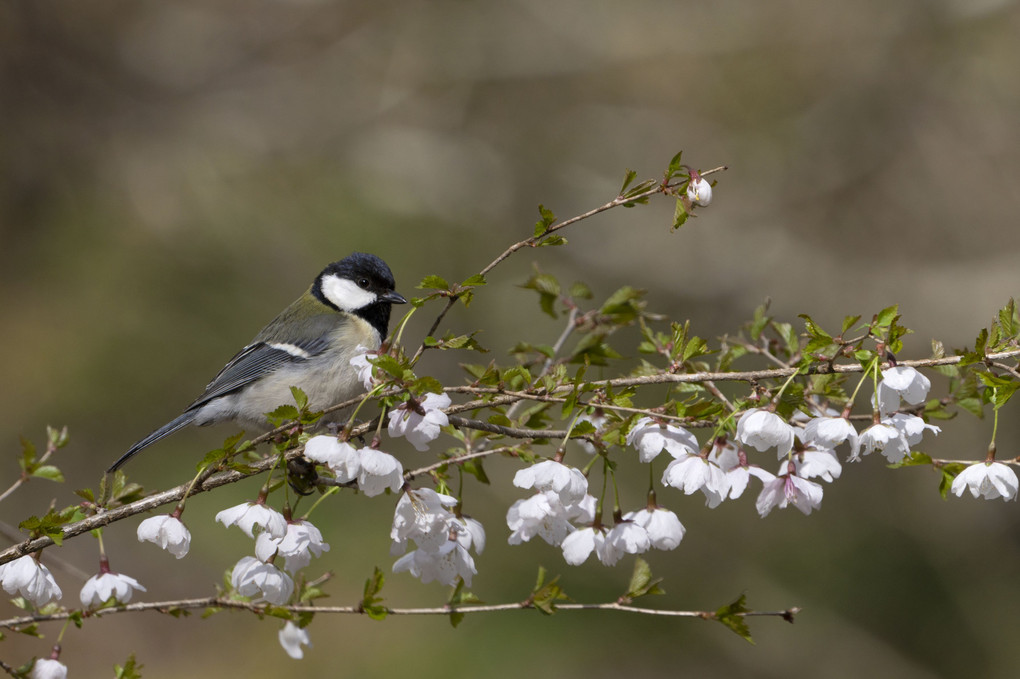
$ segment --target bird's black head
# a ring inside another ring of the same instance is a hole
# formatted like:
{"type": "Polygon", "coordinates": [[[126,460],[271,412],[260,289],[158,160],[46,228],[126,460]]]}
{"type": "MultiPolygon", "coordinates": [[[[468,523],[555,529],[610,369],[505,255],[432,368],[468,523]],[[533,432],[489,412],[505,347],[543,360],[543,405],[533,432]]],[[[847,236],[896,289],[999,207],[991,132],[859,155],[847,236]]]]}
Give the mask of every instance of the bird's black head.
{"type": "Polygon", "coordinates": [[[395,282],[391,271],[384,261],[375,255],[364,253],[354,253],[349,256],[328,266],[320,273],[312,287],[312,294],[328,307],[360,316],[374,326],[382,338],[387,335],[391,307],[393,303],[401,304],[407,302],[402,296],[394,291],[395,282]]]}

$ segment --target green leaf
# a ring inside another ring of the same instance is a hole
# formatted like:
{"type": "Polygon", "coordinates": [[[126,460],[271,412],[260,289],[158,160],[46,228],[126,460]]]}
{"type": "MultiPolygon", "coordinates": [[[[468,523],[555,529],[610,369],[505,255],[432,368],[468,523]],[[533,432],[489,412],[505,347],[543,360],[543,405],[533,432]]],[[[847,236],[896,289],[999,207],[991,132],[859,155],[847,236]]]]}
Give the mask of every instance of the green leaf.
{"type": "Polygon", "coordinates": [[[534,290],[539,293],[540,299],[540,306],[542,311],[554,318],[558,317],[555,311],[554,306],[560,295],[561,289],[559,284],[555,277],[550,275],[541,273],[536,269],[535,273],[523,284],[520,287],[534,290]]]}
{"type": "Polygon", "coordinates": [[[532,376],[525,366],[517,365],[502,372],[501,380],[510,390],[517,391],[526,388],[531,384],[532,376]]]}
{"type": "Polygon", "coordinates": [[[462,349],[476,351],[487,354],[488,350],[480,345],[473,337],[477,332],[467,335],[454,336],[450,331],[440,340],[430,337],[425,338],[427,346],[434,346],[444,350],[449,349],[462,349]]]}
{"type": "Polygon", "coordinates": [[[788,323],[774,322],[773,327],[784,341],[786,346],[786,350],[789,355],[795,354],[799,349],[800,340],[797,332],[794,328],[792,324],[788,323]]]}
{"type": "Polygon", "coordinates": [[[1009,302],[998,312],[998,320],[1003,332],[1006,336],[1011,338],[1016,337],[1020,330],[1020,320],[1018,320],[1016,305],[1014,299],[1010,298],[1009,302]]]}
{"type": "Polygon", "coordinates": [[[461,283],[461,286],[466,287],[477,287],[486,285],[487,282],[485,278],[482,274],[475,274],[470,277],[461,283]]]}
{"type": "Polygon", "coordinates": [[[585,282],[577,281],[572,284],[569,290],[569,296],[574,299],[590,299],[594,296],[591,290],[585,282]]]}
{"type": "Polygon", "coordinates": [[[300,414],[297,408],[291,405],[281,405],[271,412],[265,414],[266,419],[275,427],[278,427],[289,421],[297,420],[300,414]]]}
{"type": "Polygon", "coordinates": [[[373,574],[365,583],[363,599],[361,603],[361,609],[371,618],[377,620],[383,620],[388,614],[388,610],[382,604],[383,599],[379,595],[383,587],[385,581],[385,577],[382,571],[377,567],[375,567],[373,574]]]}
{"type": "Polygon", "coordinates": [[[652,578],[651,570],[646,561],[638,557],[635,561],[634,569],[628,587],[626,597],[630,599],[636,599],[640,597],[652,594],[664,594],[665,592],[658,584],[662,582],[662,578],[652,578]]]}
{"type": "Polygon", "coordinates": [[[394,357],[388,354],[383,354],[378,356],[369,358],[368,361],[380,369],[384,372],[397,379],[403,379],[404,375],[404,368],[394,357]]]}
{"type": "Polygon", "coordinates": [[[1012,396],[1020,386],[1020,382],[1007,378],[998,376],[993,373],[985,371],[977,371],[977,376],[992,392],[990,395],[990,401],[996,410],[1000,409],[1012,396]]]}
{"type": "Polygon", "coordinates": [[[854,357],[862,367],[867,368],[876,357],[876,355],[874,351],[866,349],[860,349],[855,351],[854,352],[854,357]]]}
{"type": "Polygon", "coordinates": [[[32,476],[36,477],[43,478],[57,482],[64,482],[64,477],[61,471],[56,466],[50,465],[44,465],[38,467],[32,472],[32,476]]]}
{"type": "Polygon", "coordinates": [[[862,315],[857,315],[853,316],[846,316],[843,321],[841,329],[841,335],[846,334],[860,319],[862,315]]]}
{"type": "Polygon", "coordinates": [[[290,390],[298,409],[302,411],[306,410],[308,405],[308,397],[301,389],[293,385],[290,390]]]}
{"type": "Polygon", "coordinates": [[[556,219],[552,211],[540,204],[538,207],[540,214],[540,218],[535,224],[534,237],[539,237],[548,231],[549,227],[555,223],[556,219]]]}
{"type": "Polygon", "coordinates": [[[530,600],[533,606],[545,615],[551,615],[555,613],[556,609],[555,602],[570,599],[557,584],[559,576],[554,577],[551,581],[545,582],[546,572],[544,568],[540,566],[535,587],[532,592],[530,600]]]}
{"type": "Polygon", "coordinates": [[[822,338],[831,341],[832,337],[819,326],[818,326],[808,314],[801,314],[798,316],[805,321],[805,329],[809,336],[813,338],[822,338]]]}
{"type": "Polygon", "coordinates": [[[32,468],[36,461],[36,447],[30,440],[23,436],[19,437],[22,449],[22,454],[19,463],[23,471],[27,472],[32,468]]]}
{"type": "Polygon", "coordinates": [[[898,317],[898,305],[894,305],[884,309],[877,314],[876,315],[872,325],[873,329],[878,330],[888,329],[898,317]]]}
{"type": "Polygon", "coordinates": [[[418,289],[433,289],[447,291],[450,289],[448,282],[443,278],[437,275],[428,275],[415,287],[418,289]]]}
{"type": "Polygon", "coordinates": [[[536,243],[536,247],[555,246],[564,245],[568,242],[565,237],[558,235],[552,235],[543,239],[536,243]]]}
{"type": "Polygon", "coordinates": [[[414,381],[410,387],[410,391],[417,396],[425,393],[432,393],[439,394],[443,393],[443,386],[436,378],[429,376],[423,376],[414,381]]]}
{"type": "Polygon", "coordinates": [[[123,666],[119,665],[114,665],[115,679],[141,679],[142,675],[138,672],[144,665],[138,664],[133,653],[131,654],[125,662],[123,666]]]}
{"type": "Polygon", "coordinates": [[[482,458],[472,458],[461,463],[461,469],[465,472],[475,477],[480,482],[487,485],[492,485],[484,470],[482,458]]]}
{"type": "Polygon", "coordinates": [[[946,499],[951,488],[953,481],[957,475],[965,469],[967,465],[959,463],[947,463],[940,467],[941,475],[939,491],[942,498],[946,499]]]}
{"type": "MultiPolygon", "coordinates": [[[[462,578],[458,578],[457,583],[448,600],[447,604],[452,607],[457,607],[466,604],[475,604],[482,603],[482,600],[471,592],[464,589],[464,582],[462,578]]],[[[450,615],[450,621],[452,626],[456,628],[463,619],[465,614],[458,610],[451,610],[450,615]]]]}
{"type": "Polygon", "coordinates": [[[957,399],[957,406],[979,418],[983,418],[984,414],[982,401],[978,398],[974,397],[969,397],[965,398],[957,399]]]}
{"type": "Polygon", "coordinates": [[[679,197],[676,201],[672,225],[671,230],[675,231],[684,225],[687,220],[689,215],[685,201],[685,197],[679,197]]]}
{"type": "Polygon", "coordinates": [[[636,177],[637,174],[636,171],[628,169],[626,172],[624,180],[618,195],[622,196],[633,181],[636,177]]]}
{"type": "Polygon", "coordinates": [[[691,336],[684,345],[682,350],[681,359],[684,364],[693,359],[701,356],[713,353],[708,347],[707,342],[701,338],[696,336],[691,336]]]}
{"type": "Polygon", "coordinates": [[[34,535],[43,535],[53,540],[56,545],[61,546],[63,538],[62,527],[70,522],[80,520],[85,516],[80,506],[75,505],[59,510],[51,509],[41,518],[33,515],[19,524],[19,528],[30,532],[34,535]]]}
{"type": "Polygon", "coordinates": [[[771,321],[771,317],[769,317],[767,313],[770,303],[767,299],[766,302],[756,308],[753,319],[750,326],[749,333],[752,339],[757,342],[760,338],[765,329],[771,321]]]}
{"type": "Polygon", "coordinates": [[[633,320],[636,316],[641,307],[635,303],[643,297],[646,291],[628,286],[623,286],[612,293],[608,299],[601,305],[600,310],[601,314],[616,316],[622,316],[625,318],[618,322],[633,320]]]}
{"type": "Polygon", "coordinates": [[[750,611],[746,606],[746,595],[742,594],[738,599],[731,603],[718,609],[715,613],[714,618],[738,635],[750,643],[754,645],[744,614],[750,611]]]}
{"type": "Polygon", "coordinates": [[[684,169],[682,165],[682,150],[676,153],[671,159],[665,173],[667,181],[680,174],[684,173],[684,169]]]}

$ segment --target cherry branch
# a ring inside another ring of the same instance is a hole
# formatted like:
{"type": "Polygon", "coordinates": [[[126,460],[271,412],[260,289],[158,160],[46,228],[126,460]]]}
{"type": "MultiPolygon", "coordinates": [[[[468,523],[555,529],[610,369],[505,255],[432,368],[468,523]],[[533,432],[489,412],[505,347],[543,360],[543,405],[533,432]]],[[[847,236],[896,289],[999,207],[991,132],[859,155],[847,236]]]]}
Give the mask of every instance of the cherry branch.
{"type": "MultiPolygon", "coordinates": [[[[787,378],[798,373],[803,375],[846,374],[863,373],[866,368],[857,363],[849,364],[825,364],[804,369],[795,367],[741,371],[678,373],[666,373],[588,381],[583,383],[584,388],[592,391],[602,388],[652,385],[673,383],[716,382],[756,382],[761,380],[787,378]]],[[[474,401],[452,406],[445,411],[449,413],[460,412],[493,405],[504,405],[520,398],[539,400],[560,392],[571,392],[577,387],[573,384],[564,384],[550,390],[511,392],[493,387],[478,387],[470,386],[445,388],[447,392],[462,392],[497,395],[495,399],[474,401]]],[[[894,365],[916,367],[935,367],[959,364],[965,358],[959,355],[938,358],[907,360],[897,360],[894,365]]],[[[1020,349],[1005,350],[984,355],[984,361],[989,362],[1020,356],[1020,349]]],[[[894,364],[885,361],[879,367],[888,368],[894,364]]],[[[587,404],[599,407],[609,407],[599,404],[587,404]]]]}
{"type": "MultiPolygon", "coordinates": [[[[783,368],[736,372],[663,373],[654,375],[608,379],[584,383],[591,389],[673,383],[736,381],[754,382],[759,380],[787,378],[801,371],[804,375],[837,373],[850,374],[864,372],[864,367],[859,364],[834,364],[808,367],[805,371],[798,368],[783,368]]],[[[179,501],[188,493],[189,483],[185,483],[117,508],[102,512],[62,527],[62,538],[70,538],[128,517],[179,501]]],[[[453,405],[445,410],[450,414],[508,404],[524,399],[543,400],[558,392],[570,392],[575,385],[562,385],[548,393],[508,392],[496,388],[474,387],[450,387],[445,391],[484,394],[493,394],[493,398],[453,405]]],[[[275,456],[250,464],[250,470],[245,472],[234,470],[210,475],[195,484],[189,496],[243,480],[271,469],[276,463],[275,456]]],[[[456,419],[460,425],[518,438],[558,438],[566,435],[566,431],[516,429],[473,420],[456,419]]],[[[23,541],[0,552],[0,565],[55,544],[52,538],[44,536],[23,541]]],[[[916,367],[932,367],[958,364],[963,360],[962,355],[937,358],[897,361],[897,365],[916,367]]],[[[987,363],[1020,356],[1020,348],[986,354],[983,359],[987,363]]],[[[276,434],[287,431],[291,426],[284,425],[253,440],[255,444],[269,440],[276,434]]],[[[374,428],[372,421],[354,428],[354,436],[374,428]]],[[[351,399],[328,410],[337,410],[355,403],[361,399],[351,399]]],[[[288,458],[299,456],[302,449],[298,448],[287,454],[288,458]]],[[[450,459],[441,464],[450,464],[450,459]]]]}
{"type": "MultiPolygon", "coordinates": [[[[248,611],[261,616],[276,612],[355,615],[368,614],[362,605],[342,606],[285,605],[268,607],[262,604],[216,597],[205,597],[155,602],[140,602],[100,609],[84,615],[97,618],[115,614],[151,611],[170,614],[181,611],[216,608],[248,611]]],[[[646,608],[616,601],[600,603],[558,603],[553,605],[554,611],[609,610],[635,614],[672,617],[694,618],[712,620],[718,617],[715,611],[696,611],[646,608]]],[[[436,607],[408,608],[384,608],[385,614],[399,616],[420,616],[487,613],[521,610],[538,610],[531,600],[526,601],[487,605],[447,605],[436,607]]],[[[66,620],[81,613],[77,609],[44,615],[29,615],[0,620],[0,629],[9,629],[15,631],[22,627],[41,623],[66,620]]],[[[735,612],[731,615],[743,617],[778,617],[792,623],[801,610],[798,606],[778,611],[751,611],[735,612]]]]}

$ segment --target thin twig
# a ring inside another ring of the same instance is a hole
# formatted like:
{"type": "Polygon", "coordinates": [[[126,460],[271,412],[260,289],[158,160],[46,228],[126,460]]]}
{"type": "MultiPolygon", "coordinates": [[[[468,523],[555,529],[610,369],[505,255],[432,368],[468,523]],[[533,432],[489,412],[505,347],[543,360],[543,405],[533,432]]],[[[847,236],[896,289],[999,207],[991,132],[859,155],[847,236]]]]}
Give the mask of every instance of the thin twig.
{"type": "MultiPolygon", "coordinates": [[[[185,495],[191,485],[190,481],[173,488],[153,494],[139,500],[110,510],[102,511],[79,521],[67,524],[62,527],[63,538],[67,539],[140,513],[148,511],[167,504],[179,502],[185,495]]],[[[250,470],[245,472],[234,470],[215,474],[196,483],[189,494],[191,496],[242,480],[269,470],[276,464],[276,455],[250,464],[250,470]]],[[[0,565],[24,555],[35,552],[55,543],[52,539],[44,536],[23,541],[0,552],[0,565]]],[[[289,452],[288,457],[299,455],[299,449],[289,452]]]]}
{"type": "MultiPolygon", "coordinates": [[[[8,488],[2,493],[0,493],[0,503],[13,493],[21,486],[25,484],[32,477],[23,472],[22,475],[8,488]]],[[[48,436],[47,446],[46,451],[36,460],[37,466],[40,466],[48,460],[57,450],[57,445],[48,436]]],[[[66,427],[62,435],[66,435],[66,427]]],[[[48,435],[50,430],[48,428],[48,435]]]]}
{"type": "MultiPolygon", "coordinates": [[[[647,191],[630,197],[619,196],[601,206],[557,223],[550,226],[541,233],[515,243],[507,248],[477,274],[483,277],[517,251],[526,247],[535,247],[538,242],[546,238],[551,234],[578,222],[622,205],[636,203],[673,188],[676,184],[669,184],[657,183],[647,191]]],[[[448,296],[446,304],[436,317],[426,336],[433,336],[443,319],[459,298],[458,293],[448,296]]],[[[423,341],[409,362],[414,365],[427,348],[423,341]]]]}
{"type": "Polygon", "coordinates": [[[423,467],[405,472],[404,477],[406,481],[412,480],[418,476],[429,473],[448,465],[457,465],[470,460],[481,458],[503,453],[512,453],[517,450],[517,446],[503,446],[501,447],[474,452],[459,456],[444,459],[436,463],[423,467]]]}
{"type": "Polygon", "coordinates": [[[1015,367],[1012,367],[1000,362],[993,362],[992,364],[993,366],[1009,373],[1016,378],[1020,380],[1020,374],[1015,367]]]}

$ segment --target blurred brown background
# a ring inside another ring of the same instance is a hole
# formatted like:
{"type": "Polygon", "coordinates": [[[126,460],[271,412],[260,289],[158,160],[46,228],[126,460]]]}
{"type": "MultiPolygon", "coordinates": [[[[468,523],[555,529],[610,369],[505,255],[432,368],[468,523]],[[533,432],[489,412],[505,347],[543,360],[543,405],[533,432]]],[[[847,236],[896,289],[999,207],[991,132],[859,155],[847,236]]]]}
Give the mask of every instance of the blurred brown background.
{"type": "MultiPolygon", "coordinates": [[[[898,302],[913,335],[907,353],[926,356],[930,337],[963,347],[1015,291],[1016,215],[1020,207],[1020,11],[1009,1],[865,2],[505,2],[77,2],[13,0],[0,5],[0,348],[6,360],[0,385],[1,486],[15,479],[19,433],[40,442],[45,424],[69,424],[73,443],[59,458],[69,483],[32,482],[0,511],[11,524],[98,481],[100,472],[137,438],[172,417],[258,328],[302,291],[325,263],[360,249],[388,260],[405,295],[427,273],[462,280],[532,228],[540,201],[565,218],[613,198],[626,168],[656,177],[677,149],[697,168],[727,164],[712,206],[674,235],[669,201],[601,216],[572,228],[569,247],[524,252],[496,271],[471,308],[448,319],[457,331],[486,328],[480,339],[500,358],[516,341],[551,342],[560,326],[538,314],[532,293],[518,289],[534,262],[567,282],[583,278],[602,296],[624,283],[648,289],[651,305],[710,337],[735,329],[766,296],[784,321],[808,312],[825,325],[898,302]]],[[[610,676],[680,674],[741,677],[1014,676],[1020,542],[1016,505],[938,498],[935,475],[926,470],[885,471],[879,458],[848,468],[810,519],[789,509],[759,520],[751,496],[709,513],[697,499],[661,492],[690,531],[679,550],[650,558],[669,594],[652,605],[713,609],[746,591],[754,608],[805,607],[796,625],[753,619],[754,647],[714,624],[587,613],[470,617],[455,631],[442,619],[318,618],[311,630],[314,646],[299,664],[278,648],[275,624],[224,613],[208,620],[118,616],[66,632],[64,658],[75,677],[104,676],[133,649],[150,677],[241,676],[282,672],[312,676],[610,676]]],[[[473,590],[490,603],[523,599],[543,562],[579,601],[612,600],[625,588],[630,566],[570,568],[544,543],[509,549],[502,514],[519,492],[509,487],[510,462],[492,461],[493,489],[469,485],[466,506],[485,521],[490,537],[473,590]]],[[[222,496],[195,498],[185,516],[195,536],[194,553],[182,561],[135,541],[133,523],[106,531],[112,566],[142,580],[151,599],[204,594],[251,545],[239,532],[211,525],[214,511],[255,494],[255,482],[222,496]]],[[[389,502],[347,495],[316,513],[333,550],[311,567],[336,571],[330,603],[354,603],[374,564],[388,569],[389,502]]],[[[140,457],[127,471],[152,488],[183,482],[201,456],[230,431],[183,432],[140,457]]],[[[965,416],[925,448],[938,457],[980,458],[991,427],[965,416]]],[[[446,591],[393,575],[383,593],[391,605],[439,605],[446,591]]],[[[47,626],[45,641],[8,637],[0,656],[13,665],[45,653],[60,629],[47,626]]],[[[46,552],[91,573],[97,566],[95,542],[85,537],[46,552]]],[[[1000,428],[999,448],[1012,456],[1019,436],[1010,405],[1000,428]]],[[[455,380],[454,357],[433,355],[421,370],[455,380]]],[[[54,565],[68,604],[76,603],[80,580],[54,565]]],[[[406,335],[418,339],[428,319],[420,313],[406,335]]],[[[410,465],[414,451],[394,447],[410,465]]]]}

